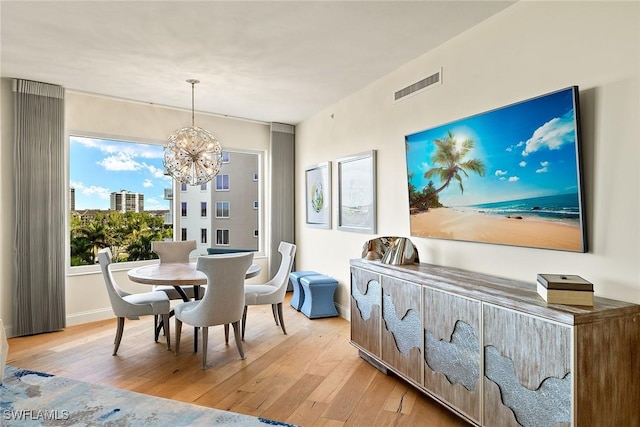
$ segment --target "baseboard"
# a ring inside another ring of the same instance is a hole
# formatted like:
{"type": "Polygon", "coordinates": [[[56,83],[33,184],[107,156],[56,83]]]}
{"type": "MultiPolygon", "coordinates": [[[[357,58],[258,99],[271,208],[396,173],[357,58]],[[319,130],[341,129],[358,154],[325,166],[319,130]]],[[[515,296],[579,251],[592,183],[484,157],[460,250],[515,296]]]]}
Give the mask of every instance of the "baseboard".
{"type": "Polygon", "coordinates": [[[113,310],[109,307],[103,309],[81,312],[67,315],[66,320],[67,326],[72,326],[87,323],[114,318],[113,310]]]}

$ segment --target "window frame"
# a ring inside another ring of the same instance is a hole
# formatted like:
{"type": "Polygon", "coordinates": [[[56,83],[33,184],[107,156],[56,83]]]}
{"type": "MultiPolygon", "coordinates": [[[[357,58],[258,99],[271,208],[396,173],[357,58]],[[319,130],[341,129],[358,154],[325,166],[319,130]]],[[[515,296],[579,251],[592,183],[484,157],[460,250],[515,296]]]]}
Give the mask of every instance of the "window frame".
{"type": "Polygon", "coordinates": [[[216,219],[226,219],[231,218],[231,214],[230,201],[216,201],[215,216],[216,219]],[[218,215],[218,210],[222,210],[223,214],[225,210],[224,206],[220,209],[218,208],[218,204],[226,204],[226,208],[227,214],[226,216],[222,215],[218,215]]]}
{"type": "MultiPolygon", "coordinates": [[[[265,230],[268,205],[265,201],[265,195],[268,191],[264,184],[269,181],[265,175],[268,171],[267,161],[268,157],[268,149],[235,148],[228,150],[230,159],[235,152],[257,155],[258,172],[252,172],[258,174],[258,198],[260,207],[258,211],[258,229],[264,232],[259,232],[257,248],[254,258],[266,257],[267,249],[265,245],[266,241],[265,236],[269,233],[265,230]]],[[[70,179],[69,170],[70,164],[69,149],[71,137],[77,137],[101,139],[137,144],[148,144],[162,147],[166,144],[166,140],[160,140],[130,136],[130,135],[111,134],[78,130],[71,128],[65,131],[65,162],[67,171],[65,175],[65,204],[70,207],[70,179]]],[[[171,198],[171,209],[166,215],[172,218],[171,222],[173,227],[173,239],[178,241],[181,237],[181,208],[182,185],[173,179],[170,184],[165,186],[165,191],[170,188],[171,198]]],[[[100,265],[70,266],[70,212],[67,208],[65,218],[65,263],[66,275],[69,277],[100,273],[100,265]]],[[[158,260],[147,260],[145,261],[131,261],[115,263],[112,267],[112,271],[124,271],[142,265],[152,264],[158,260]]],[[[216,191],[213,187],[209,191],[216,191]]],[[[211,229],[213,234],[213,225],[211,229]]]]}
{"type": "Polygon", "coordinates": [[[216,235],[216,241],[215,245],[218,246],[230,246],[230,229],[218,228],[215,229],[216,235]],[[226,243],[224,243],[225,239],[225,231],[226,233],[226,243]],[[223,238],[219,239],[219,234],[219,233],[221,233],[220,236],[223,238]],[[222,243],[218,242],[222,241],[222,243]]]}

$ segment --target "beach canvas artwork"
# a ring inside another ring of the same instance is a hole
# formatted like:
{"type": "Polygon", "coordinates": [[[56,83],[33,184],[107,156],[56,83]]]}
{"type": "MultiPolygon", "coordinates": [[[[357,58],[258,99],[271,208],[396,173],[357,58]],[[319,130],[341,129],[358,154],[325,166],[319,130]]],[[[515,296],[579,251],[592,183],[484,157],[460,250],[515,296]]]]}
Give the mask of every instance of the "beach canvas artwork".
{"type": "Polygon", "coordinates": [[[587,251],[586,245],[580,163],[578,87],[570,87],[561,90],[406,136],[405,141],[408,181],[411,235],[416,236],[581,252],[587,251]]]}

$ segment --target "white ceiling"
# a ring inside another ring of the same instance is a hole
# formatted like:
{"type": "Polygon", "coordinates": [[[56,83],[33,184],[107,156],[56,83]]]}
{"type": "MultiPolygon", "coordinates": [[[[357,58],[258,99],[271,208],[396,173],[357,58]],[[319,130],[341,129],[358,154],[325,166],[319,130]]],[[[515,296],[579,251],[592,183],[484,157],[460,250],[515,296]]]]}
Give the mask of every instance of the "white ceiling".
{"type": "Polygon", "coordinates": [[[68,89],[181,108],[191,109],[191,86],[184,81],[194,77],[202,82],[195,87],[195,108],[199,111],[263,121],[296,124],[513,4],[505,1],[295,1],[67,1],[2,1],[0,5],[1,25],[1,75],[58,84],[68,89]]]}

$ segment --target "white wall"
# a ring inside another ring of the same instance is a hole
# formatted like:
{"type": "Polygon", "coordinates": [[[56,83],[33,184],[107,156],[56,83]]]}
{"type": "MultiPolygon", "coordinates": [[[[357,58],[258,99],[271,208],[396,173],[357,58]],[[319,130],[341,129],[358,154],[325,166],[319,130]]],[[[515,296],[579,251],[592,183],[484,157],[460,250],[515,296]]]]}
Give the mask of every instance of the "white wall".
{"type": "Polygon", "coordinates": [[[456,267],[534,283],[538,272],[577,274],[594,282],[596,295],[640,303],[639,180],[638,168],[640,139],[640,2],[520,2],[481,24],[298,125],[296,129],[297,265],[297,270],[315,270],[339,279],[337,296],[342,314],[349,316],[349,259],[360,257],[363,242],[375,236],[336,230],[337,182],[336,159],[371,149],[378,150],[378,236],[410,236],[406,177],[404,135],[573,85],[579,85],[581,102],[586,210],[590,250],[587,254],[412,237],[423,262],[456,267]],[[304,167],[328,160],[333,161],[333,230],[308,228],[304,224],[304,167]],[[429,75],[443,66],[443,84],[398,103],[392,102],[394,92],[429,75]]]}
{"type": "MultiPolygon", "coordinates": [[[[191,123],[191,112],[126,101],[105,97],[67,91],[65,103],[65,117],[67,133],[71,131],[81,134],[127,138],[134,138],[140,141],[153,141],[162,143],[172,131],[191,123]]],[[[14,195],[12,180],[13,157],[12,106],[11,79],[2,79],[0,98],[2,125],[2,144],[0,148],[0,197],[4,202],[0,207],[0,227],[2,234],[0,245],[0,315],[4,322],[8,335],[11,335],[12,313],[12,283],[14,279],[13,254],[13,212],[12,203],[14,195]]],[[[68,274],[66,284],[67,325],[72,325],[112,317],[113,315],[100,272],[91,274],[68,274]]],[[[225,149],[247,149],[265,152],[265,176],[268,176],[268,153],[270,138],[270,128],[268,124],[195,113],[195,124],[209,130],[218,138],[225,149]]],[[[122,266],[115,265],[115,278],[126,289],[142,292],[150,290],[148,286],[130,283],[122,266]]],[[[262,267],[262,273],[251,281],[267,280],[268,264],[267,259],[256,259],[262,267]]],[[[263,200],[262,205],[267,206],[268,200],[263,200]]]]}

